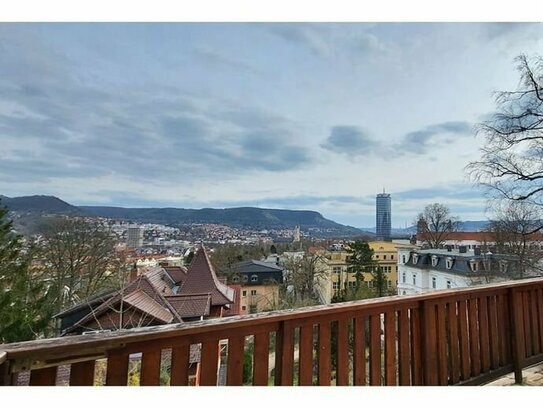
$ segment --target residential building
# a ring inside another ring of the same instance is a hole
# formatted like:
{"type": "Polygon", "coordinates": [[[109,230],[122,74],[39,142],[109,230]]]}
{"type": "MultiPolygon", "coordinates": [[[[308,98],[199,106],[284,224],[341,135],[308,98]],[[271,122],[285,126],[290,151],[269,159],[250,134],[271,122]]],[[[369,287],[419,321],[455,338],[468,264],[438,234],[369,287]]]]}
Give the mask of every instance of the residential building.
{"type": "Polygon", "coordinates": [[[447,249],[432,249],[416,250],[402,249],[398,250],[398,294],[405,295],[417,294],[422,292],[445,289],[465,287],[509,279],[507,275],[513,275],[517,264],[511,256],[488,253],[470,252],[464,246],[457,250],[451,248],[447,249]]]}
{"type": "Polygon", "coordinates": [[[158,266],[145,269],[123,288],[119,290],[110,290],[88,299],[55,316],[61,320],[61,335],[92,331],[111,330],[176,323],[233,315],[239,304],[235,287],[229,287],[218,279],[203,246],[197,252],[189,268],[170,266],[158,266]]]}
{"type": "MultiPolygon", "coordinates": [[[[318,292],[321,302],[326,304],[330,303],[335,294],[342,290],[356,287],[356,278],[355,273],[348,272],[349,265],[347,261],[350,254],[346,251],[330,251],[321,251],[316,254],[319,258],[318,267],[318,280],[316,284],[318,288],[318,292]]],[[[398,248],[403,248],[412,249],[413,245],[407,245],[385,241],[373,241],[368,243],[369,247],[374,251],[373,259],[378,263],[378,267],[382,268],[387,278],[388,288],[392,290],[396,288],[398,281],[397,266],[397,252],[398,248]]],[[[372,288],[374,283],[373,275],[368,271],[363,277],[363,282],[368,288],[372,288]]]]}
{"type": "Polygon", "coordinates": [[[382,240],[387,241],[391,240],[391,195],[384,192],[376,195],[376,236],[377,240],[382,240]]]}
{"type": "Polygon", "coordinates": [[[139,248],[143,246],[143,239],[144,229],[141,227],[137,225],[130,225],[127,230],[127,246],[133,248],[139,248]]]}
{"type": "Polygon", "coordinates": [[[241,293],[240,298],[241,314],[257,312],[276,309],[279,303],[279,290],[280,286],[283,282],[283,269],[274,263],[262,261],[250,260],[232,265],[227,272],[222,272],[227,276],[229,284],[239,284],[241,293]]]}

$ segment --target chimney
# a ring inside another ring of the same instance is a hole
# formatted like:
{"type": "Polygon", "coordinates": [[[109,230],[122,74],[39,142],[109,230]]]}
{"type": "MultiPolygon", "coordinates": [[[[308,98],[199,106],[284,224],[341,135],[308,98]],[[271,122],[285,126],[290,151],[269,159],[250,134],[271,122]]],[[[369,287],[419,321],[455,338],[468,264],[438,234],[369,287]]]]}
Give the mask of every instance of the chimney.
{"type": "Polygon", "coordinates": [[[135,261],[133,265],[133,266],[130,272],[129,278],[129,282],[131,282],[137,279],[138,275],[138,271],[137,266],[135,261]]]}

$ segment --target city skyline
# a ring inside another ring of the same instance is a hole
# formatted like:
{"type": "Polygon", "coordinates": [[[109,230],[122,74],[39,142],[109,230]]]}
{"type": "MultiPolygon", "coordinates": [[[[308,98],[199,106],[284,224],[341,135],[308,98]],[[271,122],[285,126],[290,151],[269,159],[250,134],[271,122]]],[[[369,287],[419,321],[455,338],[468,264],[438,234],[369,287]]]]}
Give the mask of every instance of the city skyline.
{"type": "Polygon", "coordinates": [[[484,194],[467,180],[464,166],[478,157],[482,140],[474,135],[474,127],[494,111],[493,91],[515,89],[518,81],[514,58],[521,53],[534,54],[543,44],[542,23],[314,23],[38,24],[0,23],[0,141],[0,195],[15,196],[40,194],[57,196],[75,205],[200,208],[254,206],[273,208],[317,210],[330,220],[358,227],[373,227],[375,198],[384,184],[394,199],[392,228],[408,226],[428,203],[442,202],[463,220],[486,220],[484,194]]]}

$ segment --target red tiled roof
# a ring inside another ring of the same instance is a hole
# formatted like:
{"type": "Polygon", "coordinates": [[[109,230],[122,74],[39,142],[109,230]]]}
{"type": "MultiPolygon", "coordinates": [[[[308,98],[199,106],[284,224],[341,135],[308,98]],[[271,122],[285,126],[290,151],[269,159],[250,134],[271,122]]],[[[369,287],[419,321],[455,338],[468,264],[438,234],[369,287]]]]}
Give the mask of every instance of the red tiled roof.
{"type": "MultiPolygon", "coordinates": [[[[446,240],[451,241],[458,241],[469,240],[479,242],[495,242],[496,237],[494,233],[490,232],[480,231],[459,231],[457,232],[452,232],[446,235],[446,240]]],[[[542,235],[538,233],[535,233],[527,236],[527,240],[542,240],[542,235]]],[[[417,240],[423,240],[424,236],[424,233],[417,233],[417,240]]]]}
{"type": "Polygon", "coordinates": [[[187,271],[187,276],[185,281],[178,291],[178,295],[186,295],[206,293],[211,293],[211,306],[232,304],[234,301],[234,290],[219,281],[207,254],[204,248],[200,247],[197,251],[192,262],[187,271]]]}
{"type": "Polygon", "coordinates": [[[176,284],[178,284],[183,283],[186,278],[187,273],[187,269],[185,267],[171,266],[161,266],[174,282],[176,284]]]}
{"type": "Polygon", "coordinates": [[[143,290],[139,289],[124,297],[124,302],[140,310],[144,313],[152,316],[156,319],[163,321],[165,323],[170,323],[173,321],[174,317],[171,312],[148,295],[143,291],[143,290]]]}
{"type": "MultiPolygon", "coordinates": [[[[164,273],[161,268],[153,268],[140,275],[137,279],[132,282],[107,301],[103,303],[70,327],[66,329],[65,333],[68,333],[94,319],[108,311],[122,300],[126,301],[126,298],[138,290],[143,292],[151,299],[157,303],[164,309],[172,314],[174,318],[169,322],[182,322],[180,318],[168,302],[164,299],[163,295],[172,295],[173,291],[168,286],[160,277],[160,273],[164,273]],[[153,282],[157,283],[158,287],[151,283],[153,282]],[[165,292],[160,292],[159,289],[165,290],[165,292]]],[[[160,312],[156,315],[150,314],[158,319],[163,319],[164,313],[160,312]]]]}
{"type": "Polygon", "coordinates": [[[204,293],[206,294],[184,295],[180,295],[166,296],[165,298],[176,311],[181,318],[192,318],[196,317],[209,316],[211,303],[211,293],[204,293]]]}
{"type": "Polygon", "coordinates": [[[234,302],[229,309],[225,310],[225,311],[222,316],[227,316],[240,315],[241,313],[241,297],[240,293],[241,289],[241,285],[229,285],[234,291],[234,302]]]}

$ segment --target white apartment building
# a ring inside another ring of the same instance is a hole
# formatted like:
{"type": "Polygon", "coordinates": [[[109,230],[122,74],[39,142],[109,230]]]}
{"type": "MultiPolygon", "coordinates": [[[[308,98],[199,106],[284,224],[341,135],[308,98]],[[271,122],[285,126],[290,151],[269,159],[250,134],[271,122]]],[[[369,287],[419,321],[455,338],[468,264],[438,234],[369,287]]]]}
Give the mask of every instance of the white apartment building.
{"type": "Polygon", "coordinates": [[[492,282],[506,280],[509,273],[514,271],[515,264],[508,256],[488,253],[483,253],[468,251],[466,247],[462,247],[458,250],[452,249],[430,249],[420,250],[398,249],[398,295],[409,295],[436,290],[465,287],[492,282]]]}

